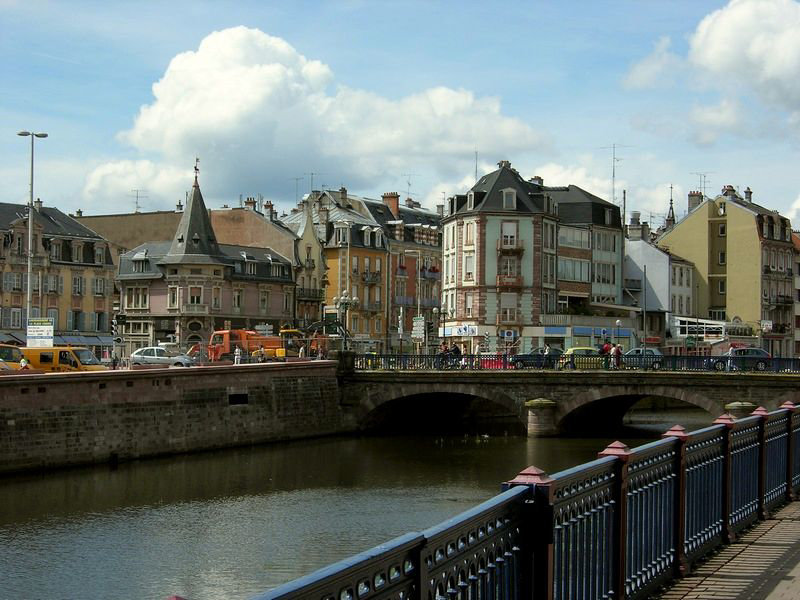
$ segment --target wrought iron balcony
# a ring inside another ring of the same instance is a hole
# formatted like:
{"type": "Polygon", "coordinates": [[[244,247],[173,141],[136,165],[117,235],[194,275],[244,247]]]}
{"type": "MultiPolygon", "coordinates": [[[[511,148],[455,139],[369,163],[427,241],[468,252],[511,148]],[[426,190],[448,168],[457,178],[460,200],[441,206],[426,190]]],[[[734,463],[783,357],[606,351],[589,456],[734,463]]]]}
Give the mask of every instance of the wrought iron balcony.
{"type": "Polygon", "coordinates": [[[181,312],[185,314],[209,314],[209,304],[183,304],[181,308],[181,312]]]}
{"type": "Polygon", "coordinates": [[[296,288],[296,296],[297,300],[314,301],[322,301],[325,292],[321,289],[315,288],[296,288]]]}
{"type": "Polygon", "coordinates": [[[381,280],[381,272],[377,271],[364,271],[361,275],[362,281],[369,284],[379,283],[381,280]]]}
{"type": "Polygon", "coordinates": [[[421,271],[421,274],[423,278],[437,281],[441,279],[441,272],[437,270],[435,271],[429,269],[421,271]]]}
{"type": "Polygon", "coordinates": [[[521,276],[511,275],[501,275],[496,276],[496,283],[497,287],[513,288],[517,288],[522,287],[523,281],[521,276]]]}
{"type": "Polygon", "coordinates": [[[499,253],[521,253],[524,251],[524,247],[523,240],[516,238],[510,241],[505,241],[501,239],[497,240],[496,248],[499,253]]]}
{"type": "Polygon", "coordinates": [[[410,306],[414,304],[415,300],[413,297],[407,296],[394,296],[394,304],[400,306],[410,306]]]}
{"type": "Polygon", "coordinates": [[[382,303],[379,301],[369,302],[361,303],[360,306],[362,311],[373,312],[381,312],[382,308],[382,303]]]}

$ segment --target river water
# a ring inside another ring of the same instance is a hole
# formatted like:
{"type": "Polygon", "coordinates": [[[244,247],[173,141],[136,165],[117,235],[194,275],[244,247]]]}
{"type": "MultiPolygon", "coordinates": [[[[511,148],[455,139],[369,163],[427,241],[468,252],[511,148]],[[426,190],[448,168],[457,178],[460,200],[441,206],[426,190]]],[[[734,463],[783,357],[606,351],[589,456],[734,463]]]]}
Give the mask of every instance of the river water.
{"type": "MultiPolygon", "coordinates": [[[[552,473],[592,459],[615,437],[585,439],[565,438],[536,439],[468,435],[448,437],[392,437],[329,438],[126,463],[117,468],[95,467],[0,479],[0,598],[23,599],[127,598],[163,600],[173,593],[195,600],[246,598],[409,531],[420,531],[498,494],[500,484],[531,464],[552,473]]],[[[663,424],[631,432],[622,439],[636,446],[678,420],[665,417],[663,424]]]]}

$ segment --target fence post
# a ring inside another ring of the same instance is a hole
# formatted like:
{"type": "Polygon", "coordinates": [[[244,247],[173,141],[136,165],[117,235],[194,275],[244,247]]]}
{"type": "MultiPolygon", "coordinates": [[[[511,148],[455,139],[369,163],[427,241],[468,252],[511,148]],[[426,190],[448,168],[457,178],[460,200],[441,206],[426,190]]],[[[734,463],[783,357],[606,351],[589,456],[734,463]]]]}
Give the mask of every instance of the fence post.
{"type": "Polygon", "coordinates": [[[759,430],[758,481],[758,520],[765,520],[767,517],[765,506],[766,478],[766,460],[767,456],[766,447],[766,424],[768,416],[768,412],[763,406],[759,406],[750,414],[759,417],[759,430]]]}
{"type": "Polygon", "coordinates": [[[675,577],[682,578],[688,573],[688,563],[685,553],[686,494],[686,445],[688,438],[685,428],[679,425],[675,425],[661,436],[662,438],[675,437],[677,442],[675,466],[676,470],[676,481],[674,503],[676,512],[674,520],[675,528],[673,533],[675,542],[675,558],[673,568],[675,577]]]}
{"type": "Polygon", "coordinates": [[[793,461],[794,457],[795,443],[793,432],[793,416],[796,406],[791,401],[786,401],[779,407],[788,411],[787,422],[787,444],[786,481],[787,485],[786,490],[786,501],[791,502],[795,499],[793,491],[793,480],[794,466],[793,461]]]}
{"type": "Polygon", "coordinates": [[[631,454],[629,447],[620,441],[615,441],[607,446],[605,450],[599,453],[597,457],[605,457],[612,456],[616,458],[615,471],[618,480],[614,488],[614,498],[617,507],[612,528],[612,573],[613,589],[617,591],[616,599],[623,600],[627,597],[626,574],[627,532],[628,461],[631,454]]]}
{"type": "Polygon", "coordinates": [[[723,446],[722,516],[722,536],[725,543],[730,544],[735,541],[736,536],[731,526],[731,508],[732,456],[731,450],[732,440],[732,430],[736,421],[732,415],[726,413],[715,419],[713,423],[725,426],[723,446]]]}
{"type": "Polygon", "coordinates": [[[553,538],[554,524],[553,501],[553,480],[542,470],[534,466],[530,466],[519,473],[514,479],[503,484],[502,489],[506,490],[515,486],[523,485],[531,487],[532,497],[531,516],[528,520],[528,530],[520,536],[524,544],[521,548],[521,573],[519,598],[535,598],[543,600],[553,600],[554,559],[553,538]]]}

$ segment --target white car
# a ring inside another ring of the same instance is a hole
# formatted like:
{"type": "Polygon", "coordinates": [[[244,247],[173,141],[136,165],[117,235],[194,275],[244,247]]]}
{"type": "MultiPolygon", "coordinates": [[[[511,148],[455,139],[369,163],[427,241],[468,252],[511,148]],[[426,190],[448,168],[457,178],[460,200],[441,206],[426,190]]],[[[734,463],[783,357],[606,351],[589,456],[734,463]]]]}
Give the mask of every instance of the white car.
{"type": "Polygon", "coordinates": [[[137,365],[154,364],[166,366],[187,367],[194,364],[194,360],[190,357],[184,354],[174,353],[162,347],[146,347],[138,349],[131,354],[130,359],[130,365],[137,365]]]}

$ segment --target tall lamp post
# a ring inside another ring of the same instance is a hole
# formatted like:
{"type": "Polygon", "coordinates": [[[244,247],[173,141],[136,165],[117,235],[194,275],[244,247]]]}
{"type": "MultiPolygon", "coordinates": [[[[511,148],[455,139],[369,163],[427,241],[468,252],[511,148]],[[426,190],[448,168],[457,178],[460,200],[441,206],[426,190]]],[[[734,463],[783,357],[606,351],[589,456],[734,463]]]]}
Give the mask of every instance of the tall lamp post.
{"type": "Polygon", "coordinates": [[[28,217],[27,221],[28,229],[27,273],[26,315],[26,319],[30,319],[31,314],[32,292],[32,281],[33,237],[33,213],[34,207],[33,202],[34,196],[33,192],[34,180],[34,144],[35,138],[44,138],[48,137],[48,133],[38,132],[21,131],[16,135],[31,138],[31,149],[30,156],[31,160],[30,177],[30,191],[28,207],[28,217]]]}
{"type": "Polygon", "coordinates": [[[621,325],[621,320],[617,319],[616,322],[616,331],[615,340],[616,344],[619,344],[620,329],[621,325]]]}
{"type": "Polygon", "coordinates": [[[343,314],[343,326],[344,324],[343,342],[344,350],[348,350],[347,337],[347,313],[350,308],[358,306],[359,300],[357,297],[350,297],[348,292],[346,289],[340,297],[333,297],[334,306],[338,309],[336,310],[343,314]]]}

